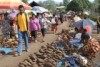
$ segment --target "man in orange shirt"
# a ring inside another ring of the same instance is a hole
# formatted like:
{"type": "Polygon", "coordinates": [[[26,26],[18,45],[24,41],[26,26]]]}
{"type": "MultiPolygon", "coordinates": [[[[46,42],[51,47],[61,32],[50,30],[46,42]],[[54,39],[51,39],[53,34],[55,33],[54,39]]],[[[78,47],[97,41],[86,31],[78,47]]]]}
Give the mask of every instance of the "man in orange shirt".
{"type": "Polygon", "coordinates": [[[25,48],[27,52],[29,50],[28,41],[28,32],[27,34],[28,30],[28,25],[29,19],[28,15],[23,11],[25,10],[23,5],[19,5],[19,7],[18,7],[20,12],[18,14],[16,20],[17,18],[18,31],[18,45],[17,54],[16,55],[20,56],[22,52],[22,46],[23,40],[22,42],[23,38],[25,43],[25,48]]]}

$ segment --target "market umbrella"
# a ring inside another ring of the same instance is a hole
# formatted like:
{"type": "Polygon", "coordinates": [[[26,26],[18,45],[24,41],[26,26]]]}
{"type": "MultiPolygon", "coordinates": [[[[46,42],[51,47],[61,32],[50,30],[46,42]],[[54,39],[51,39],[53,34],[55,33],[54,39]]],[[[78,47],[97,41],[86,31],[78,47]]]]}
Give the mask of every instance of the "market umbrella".
{"type": "Polygon", "coordinates": [[[84,19],[79,21],[78,21],[73,24],[73,26],[78,28],[88,26],[86,25],[90,25],[92,27],[96,25],[97,24],[93,21],[89,19],[84,19]]]}
{"type": "Polygon", "coordinates": [[[26,9],[28,10],[32,8],[28,5],[24,3],[17,0],[0,0],[0,9],[18,9],[18,8],[19,5],[23,5],[25,8],[26,9]]]}
{"type": "Polygon", "coordinates": [[[22,2],[21,1],[17,7],[17,9],[19,5],[23,5],[24,6],[26,10],[31,10],[32,9],[31,6],[28,5],[22,2]]]}
{"type": "Polygon", "coordinates": [[[19,12],[13,12],[15,13],[11,13],[7,16],[10,18],[15,18],[18,13],[19,12]]]}
{"type": "Polygon", "coordinates": [[[78,21],[73,24],[73,26],[79,28],[80,29],[82,27],[86,29],[87,29],[88,34],[89,33],[92,32],[93,29],[96,24],[95,22],[89,19],[85,19],[78,21]]]}
{"type": "Polygon", "coordinates": [[[39,13],[48,12],[48,9],[46,9],[42,7],[38,6],[34,6],[32,9],[32,11],[39,13]]]}

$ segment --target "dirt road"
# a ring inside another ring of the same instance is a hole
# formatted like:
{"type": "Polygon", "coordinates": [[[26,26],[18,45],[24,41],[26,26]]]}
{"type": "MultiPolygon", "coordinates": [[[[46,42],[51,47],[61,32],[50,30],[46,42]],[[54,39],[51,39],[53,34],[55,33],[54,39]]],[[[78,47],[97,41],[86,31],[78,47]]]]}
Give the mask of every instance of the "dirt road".
{"type": "MultiPolygon", "coordinates": [[[[46,45],[48,43],[52,43],[57,37],[57,35],[53,34],[47,34],[45,38],[45,42],[43,43],[37,42],[39,43],[32,43],[28,44],[30,45],[30,51],[28,52],[23,52],[21,56],[17,57],[13,57],[13,55],[6,55],[5,57],[1,58],[0,59],[0,67],[17,67],[17,66],[19,63],[20,62],[27,58],[29,55],[33,53],[38,51],[42,45],[46,45]]],[[[58,26],[58,31],[56,32],[59,32],[63,29],[68,28],[68,26],[69,26],[67,22],[62,23],[64,24],[58,26]]]]}

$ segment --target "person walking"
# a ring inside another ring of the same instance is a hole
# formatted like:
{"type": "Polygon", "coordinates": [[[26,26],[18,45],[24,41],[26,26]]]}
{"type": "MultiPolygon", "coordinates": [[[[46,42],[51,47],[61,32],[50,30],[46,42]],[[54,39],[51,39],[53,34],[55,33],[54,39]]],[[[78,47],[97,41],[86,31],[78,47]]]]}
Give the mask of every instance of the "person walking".
{"type": "Polygon", "coordinates": [[[40,19],[41,31],[43,38],[43,40],[41,41],[45,42],[44,39],[46,31],[50,23],[50,21],[46,18],[44,12],[42,15],[41,21],[40,19]]]}
{"type": "Polygon", "coordinates": [[[63,13],[60,13],[60,20],[62,24],[63,22],[63,13]]]}
{"type": "Polygon", "coordinates": [[[22,53],[22,49],[23,39],[24,39],[25,45],[25,49],[28,53],[29,50],[28,41],[28,35],[29,29],[28,31],[29,27],[28,29],[29,24],[28,26],[29,22],[28,24],[29,21],[29,18],[27,14],[25,13],[25,9],[23,5],[19,5],[18,10],[19,8],[19,13],[18,13],[16,18],[17,22],[18,30],[18,46],[16,55],[20,56],[22,53]]]}
{"type": "Polygon", "coordinates": [[[52,28],[53,33],[55,34],[57,30],[57,24],[56,19],[54,14],[51,20],[52,28]]]}
{"type": "Polygon", "coordinates": [[[34,37],[34,42],[37,42],[37,31],[39,31],[41,29],[39,21],[36,17],[36,13],[34,12],[32,12],[32,18],[30,22],[30,26],[31,36],[34,37]]]}
{"type": "Polygon", "coordinates": [[[100,16],[98,17],[97,18],[97,34],[99,34],[100,32],[100,16]]]}
{"type": "Polygon", "coordinates": [[[11,17],[10,22],[11,29],[10,34],[10,38],[14,37],[17,38],[18,38],[18,31],[16,22],[15,18],[11,17]]]}

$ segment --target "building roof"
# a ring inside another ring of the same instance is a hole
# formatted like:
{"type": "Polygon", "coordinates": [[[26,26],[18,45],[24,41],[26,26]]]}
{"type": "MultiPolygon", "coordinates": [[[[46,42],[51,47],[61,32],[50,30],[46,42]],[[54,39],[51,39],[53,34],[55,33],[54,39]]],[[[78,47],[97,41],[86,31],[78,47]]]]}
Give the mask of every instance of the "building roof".
{"type": "Polygon", "coordinates": [[[29,4],[31,7],[38,6],[40,5],[34,1],[29,4]]]}

